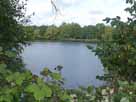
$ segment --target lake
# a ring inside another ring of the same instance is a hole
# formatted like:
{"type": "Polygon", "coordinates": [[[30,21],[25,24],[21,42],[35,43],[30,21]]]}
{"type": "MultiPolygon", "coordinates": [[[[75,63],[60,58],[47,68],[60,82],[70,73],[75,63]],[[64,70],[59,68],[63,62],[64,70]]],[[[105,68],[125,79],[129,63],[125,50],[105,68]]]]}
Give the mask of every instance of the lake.
{"type": "MultiPolygon", "coordinates": [[[[24,53],[23,51],[22,56],[27,68],[32,71],[33,74],[39,75],[43,68],[47,67],[51,69],[51,70],[55,68],[58,65],[63,65],[62,74],[65,80],[65,85],[63,85],[67,88],[75,88],[79,86],[85,86],[85,87],[89,85],[99,86],[103,84],[104,83],[96,79],[97,74],[98,75],[102,75],[103,73],[103,67],[98,57],[90,50],[85,46],[89,43],[75,42],[34,42],[29,46],[24,48],[24,53]]],[[[95,46],[97,46],[94,44],[89,44],[95,46]]]]}

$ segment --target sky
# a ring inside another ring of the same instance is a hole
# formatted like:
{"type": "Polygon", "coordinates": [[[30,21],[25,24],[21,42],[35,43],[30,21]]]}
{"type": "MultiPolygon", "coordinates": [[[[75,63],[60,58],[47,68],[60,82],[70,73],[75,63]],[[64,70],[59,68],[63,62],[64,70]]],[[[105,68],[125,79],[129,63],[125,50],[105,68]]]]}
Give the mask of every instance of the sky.
{"type": "Polygon", "coordinates": [[[50,0],[29,0],[27,3],[27,15],[31,15],[34,11],[35,15],[31,17],[31,24],[34,25],[50,25],[54,24],[58,26],[64,22],[68,23],[72,23],[72,22],[80,24],[81,26],[88,25],[94,25],[98,23],[103,23],[103,21],[102,20],[107,17],[112,17],[121,16],[124,21],[127,19],[125,18],[129,15],[123,10],[128,6],[125,4],[125,0],[53,0],[59,10],[59,12],[56,12],[51,4],[50,0]]]}

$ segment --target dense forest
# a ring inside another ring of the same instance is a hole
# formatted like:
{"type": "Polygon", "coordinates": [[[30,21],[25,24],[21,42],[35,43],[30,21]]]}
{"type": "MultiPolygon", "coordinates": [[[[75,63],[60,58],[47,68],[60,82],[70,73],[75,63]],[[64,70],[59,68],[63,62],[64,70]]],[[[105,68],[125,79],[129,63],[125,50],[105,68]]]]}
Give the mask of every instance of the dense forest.
{"type": "Polygon", "coordinates": [[[96,41],[101,39],[110,40],[111,38],[111,34],[113,30],[114,29],[110,26],[107,26],[102,23],[101,23],[94,25],[90,25],[82,27],[79,24],[75,23],[64,23],[58,27],[54,25],[48,26],[45,25],[41,26],[25,26],[24,29],[29,33],[27,33],[31,40],[44,40],[42,39],[47,40],[70,40],[79,41],[77,40],[86,41],[96,41]]]}
{"type": "MultiPolygon", "coordinates": [[[[98,30],[96,35],[93,33],[91,27],[87,26],[81,29],[86,31],[86,33],[82,33],[77,30],[81,27],[77,24],[64,24],[59,27],[52,26],[48,27],[44,27],[43,26],[43,30],[37,30],[42,28],[36,27],[36,30],[32,30],[27,27],[27,30],[37,32],[35,33],[30,33],[29,37],[27,32],[26,34],[26,29],[23,28],[26,23],[25,12],[25,7],[26,3],[24,2],[21,3],[20,0],[0,0],[0,102],[136,102],[136,0],[125,0],[129,5],[129,7],[125,9],[131,15],[126,22],[121,21],[121,17],[110,18],[106,18],[105,21],[111,25],[114,31],[108,30],[105,32],[110,32],[112,37],[109,42],[109,40],[103,40],[103,35],[98,35],[104,31],[98,30]],[[69,38],[74,37],[75,39],[82,38],[98,38],[101,40],[97,44],[97,48],[89,47],[100,59],[103,64],[105,71],[104,76],[97,76],[98,79],[106,81],[108,84],[104,86],[98,87],[88,86],[87,88],[81,87],[77,89],[66,89],[62,86],[64,81],[60,72],[63,66],[57,66],[54,71],[49,70],[49,68],[45,68],[41,73],[41,77],[35,75],[31,72],[25,68],[20,55],[23,50],[23,46],[28,45],[27,41],[32,37],[36,38],[32,34],[38,34],[35,36],[39,37],[43,36],[48,39],[53,39],[69,37],[69,38]],[[58,33],[58,28],[63,33],[58,33]],[[47,33],[42,33],[45,29],[47,33]],[[67,30],[62,30],[65,28],[67,30]],[[59,36],[58,34],[63,34],[59,36]]],[[[99,27],[97,25],[95,27],[101,28],[100,24],[99,27]]],[[[105,34],[109,36],[109,33],[105,34]]]]}

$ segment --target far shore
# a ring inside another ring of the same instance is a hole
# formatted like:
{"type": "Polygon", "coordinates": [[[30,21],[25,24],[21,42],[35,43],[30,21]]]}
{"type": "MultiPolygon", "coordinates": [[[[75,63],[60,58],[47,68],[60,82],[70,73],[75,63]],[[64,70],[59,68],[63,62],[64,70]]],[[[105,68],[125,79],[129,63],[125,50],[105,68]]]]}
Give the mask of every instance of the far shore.
{"type": "Polygon", "coordinates": [[[91,43],[95,43],[100,42],[96,39],[37,39],[32,41],[46,41],[44,42],[48,41],[57,42],[55,41],[59,42],[57,41],[64,42],[80,42],[91,43]]]}

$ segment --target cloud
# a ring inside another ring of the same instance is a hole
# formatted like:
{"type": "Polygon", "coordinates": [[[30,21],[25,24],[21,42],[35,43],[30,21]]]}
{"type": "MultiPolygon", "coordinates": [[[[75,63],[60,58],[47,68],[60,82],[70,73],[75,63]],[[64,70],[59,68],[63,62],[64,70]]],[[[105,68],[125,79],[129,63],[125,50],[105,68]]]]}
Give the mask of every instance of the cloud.
{"type": "Polygon", "coordinates": [[[89,11],[89,14],[92,15],[100,15],[104,14],[104,12],[99,10],[93,10],[89,11]]]}
{"type": "Polygon", "coordinates": [[[81,3],[81,0],[57,0],[55,1],[65,7],[67,7],[79,4],[81,3]]]}
{"type": "Polygon", "coordinates": [[[27,8],[27,14],[32,14],[30,13],[35,12],[35,17],[34,15],[31,19],[33,24],[40,25],[47,24],[49,25],[54,24],[59,25],[63,22],[74,22],[78,23],[83,26],[84,25],[96,24],[97,23],[102,22],[102,20],[106,17],[116,17],[117,15],[120,16],[125,20],[127,15],[128,15],[124,10],[126,7],[125,1],[121,0],[54,0],[56,4],[60,11],[59,13],[55,13],[53,8],[50,2],[50,0],[29,0],[27,8]]]}

